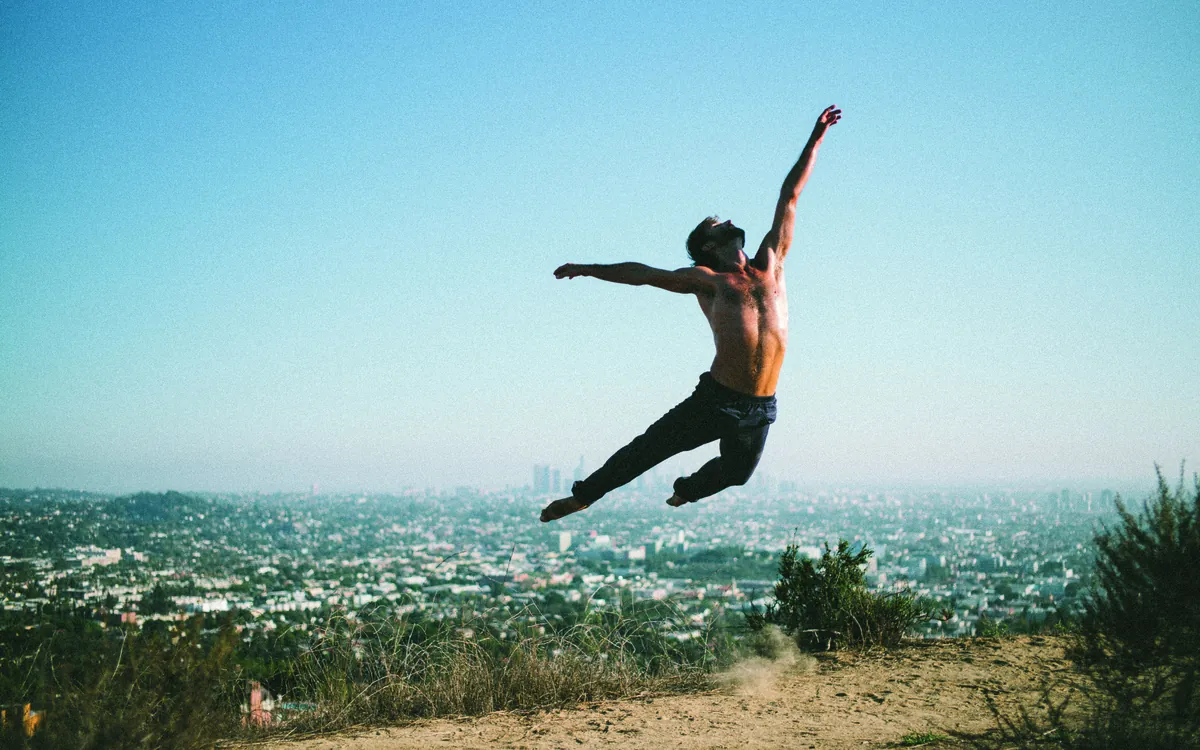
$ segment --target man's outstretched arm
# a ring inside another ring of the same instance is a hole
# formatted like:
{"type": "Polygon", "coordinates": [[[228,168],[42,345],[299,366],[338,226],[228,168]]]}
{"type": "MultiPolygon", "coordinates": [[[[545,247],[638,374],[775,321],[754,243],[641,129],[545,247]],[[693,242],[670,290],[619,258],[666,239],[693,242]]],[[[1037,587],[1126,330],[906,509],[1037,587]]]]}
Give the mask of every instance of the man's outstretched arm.
{"type": "Polygon", "coordinates": [[[841,116],[841,110],[834,105],[826,108],[818,118],[811,135],[798,160],[785,178],[777,205],[772,228],[764,238],[754,260],[755,266],[766,269],[770,255],[774,254],[776,261],[782,261],[790,248],[793,236],[796,202],[808,179],[821,143],[829,127],[837,123],[841,116]]]}
{"type": "Polygon", "coordinates": [[[672,271],[654,268],[637,262],[628,262],[613,264],[564,264],[555,270],[554,274],[558,279],[586,276],[612,282],[633,285],[650,285],[677,293],[690,294],[703,294],[711,292],[715,284],[713,272],[703,267],[690,267],[672,271]]]}

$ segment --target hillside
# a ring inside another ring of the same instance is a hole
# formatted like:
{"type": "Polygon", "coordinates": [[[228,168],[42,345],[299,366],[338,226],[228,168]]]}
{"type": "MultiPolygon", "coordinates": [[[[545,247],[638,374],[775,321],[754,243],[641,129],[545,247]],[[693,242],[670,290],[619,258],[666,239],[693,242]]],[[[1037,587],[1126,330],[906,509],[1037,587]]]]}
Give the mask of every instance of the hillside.
{"type": "MultiPolygon", "coordinates": [[[[425,721],[399,728],[368,730],[358,734],[273,744],[272,750],[430,750],[436,748],[641,748],[660,750],[667,748],[892,748],[908,733],[931,732],[943,735],[979,735],[997,726],[990,704],[1006,715],[1016,716],[1019,705],[1036,710],[1045,685],[1056,685],[1051,695],[1060,701],[1070,692],[1063,682],[1071,670],[1059,638],[1020,637],[1000,640],[983,639],[918,642],[889,653],[872,655],[840,654],[776,662],[748,662],[724,676],[725,688],[702,694],[650,697],[582,705],[578,708],[529,714],[497,713],[474,719],[425,721]]],[[[936,746],[961,746],[952,739],[936,746]]]]}

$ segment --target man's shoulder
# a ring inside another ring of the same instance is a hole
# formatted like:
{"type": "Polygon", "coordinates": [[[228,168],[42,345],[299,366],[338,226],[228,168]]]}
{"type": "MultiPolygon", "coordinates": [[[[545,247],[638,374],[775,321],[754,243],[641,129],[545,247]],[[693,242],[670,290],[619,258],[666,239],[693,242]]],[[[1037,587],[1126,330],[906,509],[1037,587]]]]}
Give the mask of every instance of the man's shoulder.
{"type": "Polygon", "coordinates": [[[724,275],[722,273],[703,265],[695,265],[681,268],[676,271],[676,273],[684,274],[700,278],[712,278],[724,275]]]}
{"type": "Polygon", "coordinates": [[[777,249],[772,245],[767,245],[764,239],[764,247],[749,261],[748,265],[762,272],[771,272],[778,273],[782,271],[784,261],[777,249]]]}
{"type": "Polygon", "coordinates": [[[693,287],[692,292],[699,294],[711,293],[722,285],[722,274],[704,266],[688,266],[676,270],[672,273],[687,280],[693,287]]]}

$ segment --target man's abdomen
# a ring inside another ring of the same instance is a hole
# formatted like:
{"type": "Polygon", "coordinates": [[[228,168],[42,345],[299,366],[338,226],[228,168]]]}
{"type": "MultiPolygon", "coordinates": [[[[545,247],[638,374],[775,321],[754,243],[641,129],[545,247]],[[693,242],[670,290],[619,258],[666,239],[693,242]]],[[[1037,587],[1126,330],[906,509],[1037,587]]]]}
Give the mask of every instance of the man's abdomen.
{"type": "Polygon", "coordinates": [[[720,346],[709,370],[717,381],[728,388],[753,396],[769,396],[775,393],[785,351],[785,347],[774,342],[760,341],[758,347],[720,346]]]}

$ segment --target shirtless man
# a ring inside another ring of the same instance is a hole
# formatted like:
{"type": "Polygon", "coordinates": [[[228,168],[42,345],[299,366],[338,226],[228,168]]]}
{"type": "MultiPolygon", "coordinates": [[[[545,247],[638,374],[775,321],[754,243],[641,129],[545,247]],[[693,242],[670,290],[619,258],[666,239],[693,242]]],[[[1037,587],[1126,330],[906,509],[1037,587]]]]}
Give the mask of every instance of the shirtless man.
{"type": "Polygon", "coordinates": [[[694,393],[649,427],[646,432],[615,453],[600,469],[572,486],[572,495],[550,503],[540,514],[543,523],[586,509],[607,492],[623,485],[669,457],[719,439],[721,453],[693,475],[677,479],[668,505],[679,507],[748,481],[760,459],[770,425],[776,418],[775,392],[787,344],[787,303],[783,264],[792,243],[796,202],[808,178],[818,150],[829,127],[838,122],[842,111],[832,106],[823,110],[803,151],[783,183],[772,226],[752,260],[744,252],[745,232],[731,223],[709,216],[692,231],[686,245],[694,266],[673,271],[661,270],[638,263],[563,265],[554,272],[558,279],[585,276],[631,285],[649,285],[678,293],[695,295],[713,333],[716,352],[710,371],[702,374],[694,393]]]}

